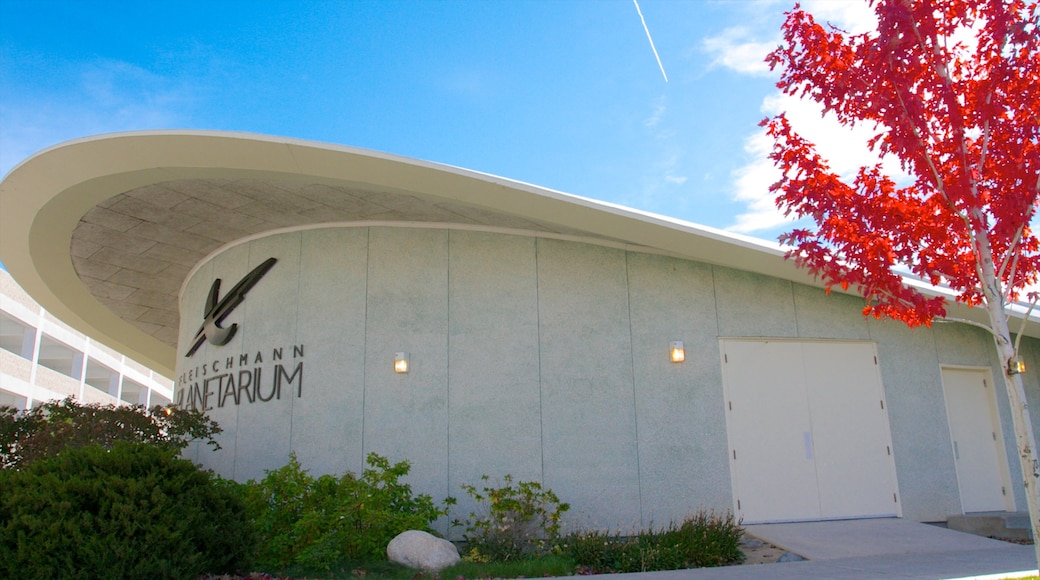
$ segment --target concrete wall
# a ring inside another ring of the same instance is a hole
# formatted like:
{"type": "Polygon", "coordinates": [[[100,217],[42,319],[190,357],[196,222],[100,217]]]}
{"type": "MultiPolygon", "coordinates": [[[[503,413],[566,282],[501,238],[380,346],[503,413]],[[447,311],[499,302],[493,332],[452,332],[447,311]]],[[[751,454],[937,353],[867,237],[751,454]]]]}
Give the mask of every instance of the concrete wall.
{"type": "MultiPolygon", "coordinates": [[[[263,402],[214,387],[207,412],[225,428],[219,452],[193,448],[193,457],[224,475],[245,481],[284,464],[291,450],[312,473],[360,471],[369,452],[412,462],[411,484],[436,498],[461,495],[460,483],[478,483],[481,475],[541,481],[572,505],[571,523],[626,529],[677,520],[698,507],[732,509],[719,345],[719,337],[809,338],[876,341],[887,398],[904,516],[923,521],[943,520],[960,509],[940,373],[941,364],[994,366],[993,346],[980,331],[953,324],[910,330],[901,324],[863,319],[862,300],[741,271],[589,243],[485,231],[398,227],[361,227],[300,231],[276,235],[229,247],[198,268],[183,291],[178,397],[201,379],[259,369],[263,402]],[[222,295],[255,266],[272,256],[280,260],[224,324],[239,323],[237,334],[227,346],[204,345],[192,358],[183,357],[199,325],[213,278],[221,278],[222,295]],[[685,341],[687,362],[675,365],[666,358],[672,340],[685,341]],[[409,352],[410,373],[393,373],[394,352],[409,352]],[[280,397],[274,397],[275,364],[285,371],[280,397]],[[289,381],[289,372],[302,363],[302,380],[289,381]]],[[[999,407],[1006,441],[1013,441],[1005,396],[999,407]]],[[[464,516],[473,508],[462,497],[457,513],[464,516]]],[[[1033,400],[1039,387],[1029,382],[1033,400]]]]}

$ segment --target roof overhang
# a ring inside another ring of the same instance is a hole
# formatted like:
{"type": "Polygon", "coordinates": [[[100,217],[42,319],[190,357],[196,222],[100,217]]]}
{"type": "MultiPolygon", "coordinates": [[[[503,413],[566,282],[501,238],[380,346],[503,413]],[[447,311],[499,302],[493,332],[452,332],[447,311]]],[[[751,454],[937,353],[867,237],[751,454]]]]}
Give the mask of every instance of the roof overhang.
{"type": "MultiPolygon", "coordinates": [[[[787,259],[776,244],[463,169],[354,148],[249,134],[191,131],[153,131],[106,135],[73,141],[44,150],[15,167],[0,184],[0,258],[12,275],[42,306],[69,325],[170,377],[175,373],[175,337],[171,341],[169,316],[163,316],[162,307],[130,297],[147,294],[162,302],[174,286],[178,291],[195,263],[216,250],[237,239],[293,227],[366,222],[416,222],[520,230],[589,240],[734,268],[816,286],[821,285],[787,259]],[[212,197],[223,219],[236,225],[216,233],[203,222],[212,197]],[[152,262],[166,265],[161,273],[134,265],[152,262]],[[103,261],[92,260],[98,251],[107,252],[103,261]]],[[[985,323],[985,311],[951,304],[949,315],[985,323]]],[[[1040,337],[1040,326],[1030,321],[1026,334],[1040,337]]]]}

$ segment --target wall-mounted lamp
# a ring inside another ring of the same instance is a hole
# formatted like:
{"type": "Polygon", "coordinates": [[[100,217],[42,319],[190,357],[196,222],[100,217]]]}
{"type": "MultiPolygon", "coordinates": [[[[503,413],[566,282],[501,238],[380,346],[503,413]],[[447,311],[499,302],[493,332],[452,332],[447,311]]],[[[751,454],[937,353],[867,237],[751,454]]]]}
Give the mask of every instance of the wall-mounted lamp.
{"type": "Polygon", "coordinates": [[[1023,359],[1019,356],[1015,356],[1009,361],[1008,366],[1008,374],[1012,375],[1024,373],[1026,370],[1026,365],[1023,359]]]}
{"type": "Polygon", "coordinates": [[[679,363],[685,361],[685,353],[683,341],[672,341],[670,348],[670,360],[674,363],[679,363]]]}
{"type": "Polygon", "coordinates": [[[409,368],[408,353],[404,352],[396,352],[394,358],[394,372],[403,374],[408,373],[409,368]]]}

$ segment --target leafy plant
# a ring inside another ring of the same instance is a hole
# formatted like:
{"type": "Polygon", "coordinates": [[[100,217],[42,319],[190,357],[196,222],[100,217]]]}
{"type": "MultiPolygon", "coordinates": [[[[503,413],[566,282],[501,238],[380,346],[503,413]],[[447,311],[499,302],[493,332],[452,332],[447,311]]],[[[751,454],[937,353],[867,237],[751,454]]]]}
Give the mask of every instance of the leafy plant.
{"type": "Polygon", "coordinates": [[[540,483],[522,481],[514,483],[512,476],[507,474],[503,478],[504,485],[489,488],[487,475],[481,476],[485,486],[479,489],[472,485],[461,485],[462,489],[477,502],[481,513],[471,513],[465,524],[456,520],[452,525],[466,525],[465,538],[467,542],[467,560],[476,562],[485,561],[507,561],[521,559],[544,553],[549,545],[559,536],[561,515],[570,509],[569,503],[561,503],[553,491],[542,487],[540,483]]]}
{"type": "Polygon", "coordinates": [[[744,556],[739,549],[739,543],[744,531],[731,514],[718,515],[713,512],[698,511],[678,525],[672,524],[655,531],[652,527],[628,538],[618,533],[611,534],[600,531],[582,531],[569,535],[558,544],[557,549],[560,553],[574,559],[580,574],[640,572],[727,565],[740,562],[744,556]]]}
{"type": "Polygon", "coordinates": [[[628,565],[623,563],[630,557],[622,553],[626,546],[626,540],[619,533],[611,534],[597,530],[584,530],[569,534],[557,545],[557,549],[560,553],[573,559],[577,565],[579,574],[590,574],[607,573],[629,569],[628,565]]]}
{"type": "Polygon", "coordinates": [[[175,451],[185,448],[191,440],[202,439],[215,448],[220,449],[213,437],[223,430],[213,420],[196,411],[191,411],[172,406],[147,409],[142,406],[90,404],[79,403],[70,397],[60,401],[54,401],[38,404],[25,411],[6,406],[0,406],[0,469],[20,468],[44,458],[53,457],[64,450],[96,445],[111,449],[117,441],[140,442],[175,451]]]}
{"type": "MultiPolygon", "coordinates": [[[[427,494],[413,495],[410,485],[400,481],[411,470],[408,461],[394,463],[372,452],[366,459],[367,466],[360,477],[347,473],[339,477],[325,475],[315,478],[303,469],[296,456],[291,454],[289,464],[269,472],[258,482],[251,481],[241,486],[252,522],[260,537],[258,563],[265,568],[282,569],[296,565],[313,570],[326,570],[340,560],[386,560],[386,545],[396,535],[409,529],[428,530],[434,520],[447,514],[447,508],[438,508],[427,494]]],[[[449,498],[444,502],[448,505],[454,501],[449,498]]]]}
{"type": "Polygon", "coordinates": [[[706,567],[726,565],[741,562],[743,555],[738,546],[745,531],[731,513],[718,514],[701,510],[688,517],[677,527],[670,527],[659,535],[659,543],[663,545],[680,545],[686,560],[684,567],[706,567]]]}
{"type": "Polygon", "coordinates": [[[0,472],[0,577],[48,579],[140,578],[193,578],[203,573],[232,573],[248,566],[255,540],[240,499],[188,460],[177,458],[174,451],[147,444],[118,441],[109,450],[95,445],[69,450],[18,469],[0,472]]]}

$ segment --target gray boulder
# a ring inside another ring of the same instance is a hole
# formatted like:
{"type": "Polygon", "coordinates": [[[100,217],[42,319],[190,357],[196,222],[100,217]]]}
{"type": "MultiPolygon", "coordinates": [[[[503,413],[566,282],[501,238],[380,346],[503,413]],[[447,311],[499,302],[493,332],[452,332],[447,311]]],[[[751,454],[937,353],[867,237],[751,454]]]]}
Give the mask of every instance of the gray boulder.
{"type": "Polygon", "coordinates": [[[390,561],[415,569],[419,569],[427,571],[437,571],[460,562],[461,558],[456,547],[450,542],[422,531],[410,530],[397,535],[387,546],[387,554],[390,561]]]}
{"type": "Polygon", "coordinates": [[[805,558],[797,554],[790,552],[786,552],[780,556],[777,561],[778,563],[793,562],[804,561],[805,558]]]}

